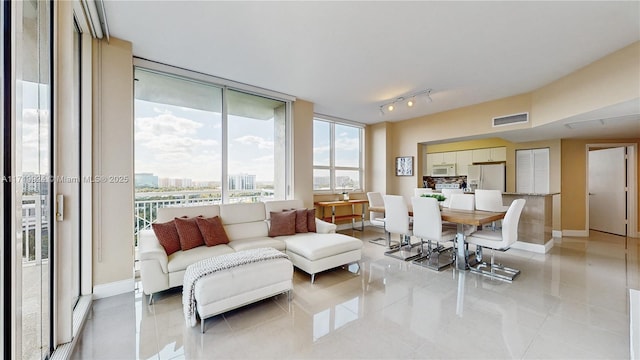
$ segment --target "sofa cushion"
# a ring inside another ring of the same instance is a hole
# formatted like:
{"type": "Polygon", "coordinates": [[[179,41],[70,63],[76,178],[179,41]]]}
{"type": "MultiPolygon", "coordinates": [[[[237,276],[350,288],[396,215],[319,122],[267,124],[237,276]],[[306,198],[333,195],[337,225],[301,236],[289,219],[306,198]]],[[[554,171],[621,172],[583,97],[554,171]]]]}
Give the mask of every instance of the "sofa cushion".
{"type": "Polygon", "coordinates": [[[184,251],[179,251],[168,257],[168,269],[171,273],[183,271],[190,265],[198,261],[212,257],[235,252],[230,246],[222,244],[210,247],[203,246],[184,251]]]}
{"type": "Polygon", "coordinates": [[[358,250],[362,248],[362,241],[353,237],[341,234],[324,234],[309,233],[305,234],[297,234],[293,236],[284,237],[287,251],[295,253],[311,261],[317,260],[354,250],[358,250]]]}
{"type": "Polygon", "coordinates": [[[296,231],[295,223],[296,219],[296,210],[289,210],[291,211],[273,212],[270,213],[270,220],[269,236],[272,237],[287,235],[294,235],[296,231]]]}
{"type": "Polygon", "coordinates": [[[315,219],[316,219],[315,213],[316,209],[307,209],[307,224],[308,232],[315,232],[317,231],[316,227],[316,223],[315,219]]]}
{"type": "Polygon", "coordinates": [[[154,232],[159,242],[164,249],[167,255],[171,255],[177,251],[181,250],[181,246],[178,232],[174,220],[163,223],[153,223],[152,226],[154,232]]]}
{"type": "Polygon", "coordinates": [[[296,233],[306,233],[308,232],[308,228],[307,221],[308,223],[307,209],[298,209],[294,211],[296,211],[295,230],[296,233]]]}
{"type": "Polygon", "coordinates": [[[274,248],[281,251],[285,251],[285,243],[280,238],[262,237],[256,237],[252,238],[249,238],[234,240],[227,245],[236,251],[238,251],[259,248],[267,247],[274,248]]]}
{"type": "Polygon", "coordinates": [[[174,218],[179,237],[182,250],[189,250],[194,248],[200,246],[204,245],[204,240],[196,221],[196,218],[174,218]]]}
{"type": "Polygon", "coordinates": [[[265,220],[265,208],[263,203],[256,203],[225,204],[220,205],[220,216],[224,225],[240,224],[245,223],[263,221],[265,220]]]}
{"type": "Polygon", "coordinates": [[[203,237],[206,246],[213,246],[221,244],[225,244],[229,243],[228,237],[225,231],[219,216],[216,216],[212,218],[196,218],[196,222],[199,229],[203,237]]]}

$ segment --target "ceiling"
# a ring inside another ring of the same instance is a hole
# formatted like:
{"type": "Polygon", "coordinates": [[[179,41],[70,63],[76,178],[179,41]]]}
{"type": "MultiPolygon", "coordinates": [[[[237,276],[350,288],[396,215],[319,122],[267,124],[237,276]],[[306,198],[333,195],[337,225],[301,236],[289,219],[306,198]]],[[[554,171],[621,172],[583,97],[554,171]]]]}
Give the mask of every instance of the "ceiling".
{"type": "MultiPolygon", "coordinates": [[[[110,35],[131,41],[135,56],[291,95],[313,102],[316,113],[369,124],[385,121],[396,121],[439,112],[531,91],[547,84],[640,39],[640,1],[496,2],[321,1],[317,2],[119,1],[104,0],[104,6],[110,35]],[[432,103],[421,95],[413,108],[399,106],[392,112],[380,113],[379,107],[393,99],[431,88],[432,103]]],[[[601,135],[605,127],[612,137],[640,137],[640,105],[637,100],[539,128],[505,133],[505,139],[522,141],[550,138],[601,135]],[[564,123],[608,118],[604,125],[570,129],[564,123]]]]}

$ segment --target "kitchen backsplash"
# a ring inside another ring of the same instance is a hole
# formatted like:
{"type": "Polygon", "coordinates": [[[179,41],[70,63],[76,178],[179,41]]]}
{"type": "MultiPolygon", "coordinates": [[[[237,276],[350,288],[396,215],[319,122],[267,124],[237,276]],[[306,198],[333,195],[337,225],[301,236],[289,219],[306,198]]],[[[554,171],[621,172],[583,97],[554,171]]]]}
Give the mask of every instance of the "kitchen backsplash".
{"type": "Polygon", "coordinates": [[[436,184],[460,184],[462,189],[467,186],[467,176],[461,176],[439,177],[423,176],[423,182],[424,186],[429,188],[436,189],[436,184]]]}

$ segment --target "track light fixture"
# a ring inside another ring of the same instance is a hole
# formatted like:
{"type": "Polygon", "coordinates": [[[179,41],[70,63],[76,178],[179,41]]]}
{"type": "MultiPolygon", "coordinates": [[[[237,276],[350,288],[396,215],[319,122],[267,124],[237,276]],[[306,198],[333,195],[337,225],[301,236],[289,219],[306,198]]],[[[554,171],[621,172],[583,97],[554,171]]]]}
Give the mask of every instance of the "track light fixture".
{"type": "Polygon", "coordinates": [[[381,116],[385,114],[385,110],[391,113],[395,109],[397,104],[406,102],[407,107],[411,107],[415,106],[417,102],[416,98],[419,96],[425,95],[427,102],[430,103],[432,102],[432,98],[430,96],[432,89],[427,89],[405,96],[401,96],[380,106],[379,108],[381,116]]]}

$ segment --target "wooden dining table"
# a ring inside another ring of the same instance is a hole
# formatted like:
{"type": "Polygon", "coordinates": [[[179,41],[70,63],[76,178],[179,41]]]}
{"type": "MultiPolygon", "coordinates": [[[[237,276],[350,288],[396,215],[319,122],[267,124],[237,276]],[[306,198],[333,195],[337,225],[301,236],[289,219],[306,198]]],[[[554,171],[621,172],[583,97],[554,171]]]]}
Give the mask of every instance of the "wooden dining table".
{"type": "MultiPolygon", "coordinates": [[[[456,244],[457,250],[455,267],[459,270],[469,270],[469,262],[468,255],[466,248],[464,229],[464,225],[480,226],[489,223],[503,219],[506,213],[504,212],[494,212],[475,210],[471,210],[451,209],[444,206],[441,210],[441,219],[445,221],[457,224],[456,244]]],[[[369,211],[385,213],[384,207],[369,207],[369,211]]],[[[413,216],[413,211],[409,204],[409,216],[413,216]]]]}

